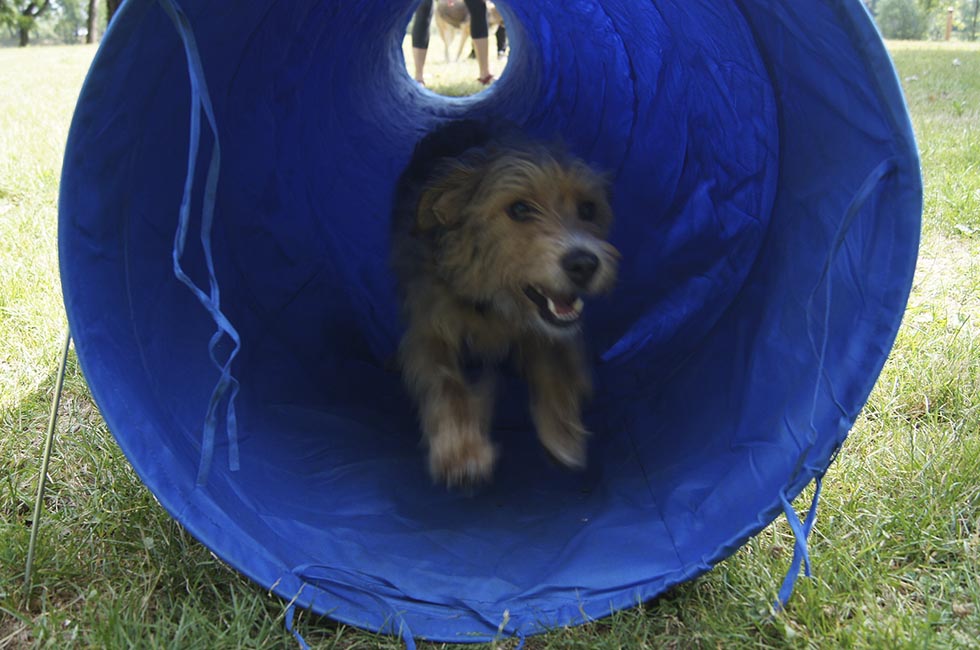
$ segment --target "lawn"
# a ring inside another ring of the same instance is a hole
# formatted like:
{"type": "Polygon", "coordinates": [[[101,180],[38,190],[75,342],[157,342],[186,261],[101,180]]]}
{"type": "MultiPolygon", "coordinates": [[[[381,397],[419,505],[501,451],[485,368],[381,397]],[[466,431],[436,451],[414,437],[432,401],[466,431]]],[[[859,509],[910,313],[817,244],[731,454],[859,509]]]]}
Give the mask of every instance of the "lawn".
{"type": "MultiPolygon", "coordinates": [[[[815,577],[800,581],[787,610],[773,618],[769,608],[792,556],[793,537],[779,520],[711,572],[651,602],[592,624],[527,640],[530,648],[980,648],[980,227],[980,49],[969,45],[890,44],[906,92],[922,154],[925,196],[922,252],[907,315],[882,377],[825,482],[820,518],[810,543],[815,577]]],[[[31,596],[24,598],[23,572],[44,428],[65,322],[59,288],[55,234],[60,163],[72,105],[95,49],[79,46],[0,51],[0,648],[42,647],[295,648],[295,641],[283,630],[283,603],[224,566],[169,518],[131,471],[94,406],[74,358],[70,359],[31,596]]],[[[301,613],[296,623],[312,646],[326,648],[400,648],[401,643],[301,613]]],[[[473,75],[476,63],[441,64],[441,47],[433,47],[429,87],[447,92],[473,75]]]]}

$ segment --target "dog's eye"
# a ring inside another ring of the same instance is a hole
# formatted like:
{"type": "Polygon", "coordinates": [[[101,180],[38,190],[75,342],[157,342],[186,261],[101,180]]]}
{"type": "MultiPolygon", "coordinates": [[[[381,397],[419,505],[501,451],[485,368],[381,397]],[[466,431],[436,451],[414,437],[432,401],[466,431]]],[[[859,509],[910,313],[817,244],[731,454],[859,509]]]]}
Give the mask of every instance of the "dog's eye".
{"type": "Polygon", "coordinates": [[[596,217],[596,207],[595,203],[587,201],[588,202],[583,202],[578,205],[578,215],[580,219],[591,223],[596,217]]]}
{"type": "Polygon", "coordinates": [[[513,220],[519,222],[524,222],[532,220],[534,218],[535,212],[531,206],[525,202],[521,201],[517,201],[509,206],[507,209],[508,216],[513,220]]]}

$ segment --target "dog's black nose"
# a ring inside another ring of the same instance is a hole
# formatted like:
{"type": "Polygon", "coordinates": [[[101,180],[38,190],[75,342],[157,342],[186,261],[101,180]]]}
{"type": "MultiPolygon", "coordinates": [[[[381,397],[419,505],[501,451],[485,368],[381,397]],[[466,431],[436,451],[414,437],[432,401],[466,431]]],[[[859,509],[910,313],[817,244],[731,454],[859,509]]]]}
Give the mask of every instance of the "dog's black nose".
{"type": "Polygon", "coordinates": [[[585,287],[593,277],[600,264],[599,259],[596,255],[589,251],[584,249],[575,249],[561,257],[561,264],[567,275],[576,286],[581,287],[585,287]]]}

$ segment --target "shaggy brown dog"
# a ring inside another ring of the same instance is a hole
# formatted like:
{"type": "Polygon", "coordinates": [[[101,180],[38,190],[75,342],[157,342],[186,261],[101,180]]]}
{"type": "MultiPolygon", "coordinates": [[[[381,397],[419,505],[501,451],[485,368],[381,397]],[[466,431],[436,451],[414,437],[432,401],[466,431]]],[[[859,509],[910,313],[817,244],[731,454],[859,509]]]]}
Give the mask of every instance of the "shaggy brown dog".
{"type": "Polygon", "coordinates": [[[488,436],[493,405],[494,367],[512,357],[529,384],[532,416],[542,445],[562,464],[575,468],[585,466],[587,432],[580,419],[580,404],[592,389],[579,332],[584,297],[609,290],[615,281],[618,253],[605,239],[613,219],[607,196],[607,182],[580,160],[528,139],[515,130],[469,121],[449,122],[420,141],[397,187],[392,228],[393,265],[399,280],[407,329],[399,350],[404,381],[417,402],[433,478],[450,486],[484,483],[491,477],[497,453],[488,436]],[[482,364],[482,376],[471,381],[464,370],[468,359],[482,364]]]}

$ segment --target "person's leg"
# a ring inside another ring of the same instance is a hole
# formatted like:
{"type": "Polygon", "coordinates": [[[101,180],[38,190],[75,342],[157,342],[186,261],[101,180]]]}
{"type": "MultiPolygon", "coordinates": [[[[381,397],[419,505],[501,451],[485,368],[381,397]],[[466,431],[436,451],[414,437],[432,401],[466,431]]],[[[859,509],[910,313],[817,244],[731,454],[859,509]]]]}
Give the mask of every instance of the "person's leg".
{"type": "Polygon", "coordinates": [[[417,9],[413,18],[412,33],[413,60],[415,73],[414,77],[417,82],[424,85],[424,78],[423,74],[429,40],[430,24],[433,6],[433,0],[422,0],[417,9]]]}
{"type": "Polygon", "coordinates": [[[502,58],[506,53],[507,48],[506,37],[506,30],[504,24],[500,23],[495,33],[498,58],[502,58]]]}
{"type": "Polygon", "coordinates": [[[425,85],[424,78],[424,68],[427,52],[427,48],[413,48],[414,70],[414,79],[420,84],[424,86],[425,85]]]}
{"type": "Polygon", "coordinates": [[[481,38],[473,38],[473,43],[479,67],[480,76],[479,81],[485,85],[489,84],[492,80],[494,76],[490,73],[489,66],[489,56],[488,37],[481,38]]]}
{"type": "Polygon", "coordinates": [[[479,67],[479,80],[485,85],[490,83],[492,76],[489,69],[487,9],[485,0],[464,0],[470,14],[470,22],[471,36],[479,67]]]}

